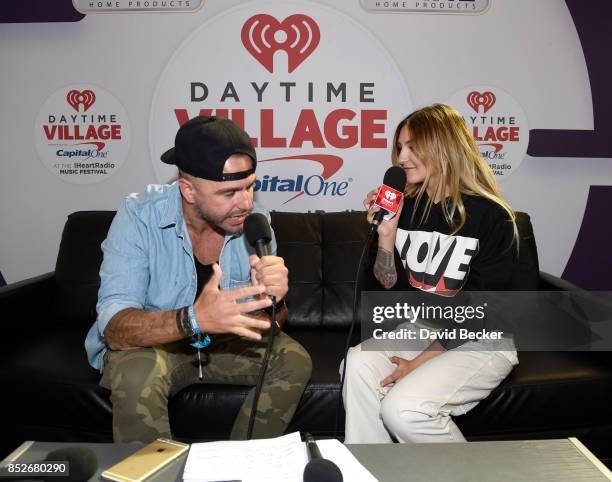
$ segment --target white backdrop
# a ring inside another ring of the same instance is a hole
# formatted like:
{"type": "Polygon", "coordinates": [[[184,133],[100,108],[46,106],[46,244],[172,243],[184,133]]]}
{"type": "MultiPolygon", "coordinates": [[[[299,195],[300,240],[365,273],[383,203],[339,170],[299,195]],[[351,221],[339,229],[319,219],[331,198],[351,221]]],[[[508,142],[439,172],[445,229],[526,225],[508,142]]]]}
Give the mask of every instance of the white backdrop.
{"type": "MultiPolygon", "coordinates": [[[[53,270],[65,216],[77,210],[116,209],[125,195],[170,177],[157,158],[171,144],[178,124],[173,108],[186,109],[191,117],[201,108],[244,109],[246,128],[253,137],[261,134],[261,109],[273,111],[275,136],[291,139],[298,118],[304,110],[312,109],[322,130],[326,114],[344,108],[358,113],[354,120],[341,121],[339,125],[363,125],[358,114],[363,110],[385,111],[382,130],[373,137],[386,140],[387,147],[334,147],[326,137],[323,147],[305,141],[297,147],[259,147],[259,159],[291,158],[262,164],[258,174],[285,180],[318,175],[322,170],[316,162],[295,156],[333,155],[342,159],[342,166],[327,181],[347,182],[343,196],[302,196],[285,204],[295,193],[258,193],[258,197],[271,209],[298,211],[360,209],[362,196],[380,180],[389,163],[390,138],[397,120],[418,106],[447,101],[460,92],[489,88],[500,97],[504,92],[525,115],[521,136],[528,136],[528,129],[593,129],[593,117],[590,85],[581,45],[565,2],[558,0],[492,0],[489,10],[480,16],[368,12],[356,0],[268,1],[209,0],[196,13],[122,13],[89,15],[75,23],[0,24],[0,54],[2,62],[0,169],[0,269],[9,283],[53,270]],[[89,90],[98,93],[89,113],[120,116],[121,139],[107,141],[103,147],[116,162],[116,167],[99,176],[61,175],[49,167],[49,158],[56,151],[42,135],[42,125],[53,114],[77,112],[63,99],[64,92],[89,90]],[[244,46],[239,35],[247,18],[266,13],[280,22],[291,14],[303,14],[314,20],[321,34],[317,47],[291,73],[284,53],[276,52],[271,73],[244,46]],[[325,83],[346,83],[347,102],[325,100],[325,83]],[[191,102],[190,82],[205,82],[210,92],[206,102],[191,102]],[[361,102],[359,96],[359,83],[374,83],[371,102],[361,102]],[[270,83],[260,103],[250,83],[270,83]],[[219,97],[230,80],[240,100],[219,97]],[[281,82],[296,82],[293,98],[287,102],[281,82]],[[306,94],[309,81],[314,85],[312,103],[306,94]]],[[[499,181],[513,208],[531,213],[542,269],[557,275],[564,271],[580,226],[590,185],[612,185],[612,164],[601,159],[533,158],[522,153],[518,167],[499,181]]],[[[506,103],[499,115],[513,115],[515,108],[506,103]]]]}

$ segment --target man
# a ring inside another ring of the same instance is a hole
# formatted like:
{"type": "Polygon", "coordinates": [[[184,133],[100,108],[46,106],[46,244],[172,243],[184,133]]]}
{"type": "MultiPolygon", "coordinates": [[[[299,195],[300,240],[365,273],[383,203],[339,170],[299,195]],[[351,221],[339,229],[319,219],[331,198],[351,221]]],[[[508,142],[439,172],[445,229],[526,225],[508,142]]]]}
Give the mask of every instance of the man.
{"type": "MultiPolygon", "coordinates": [[[[112,391],[114,442],[149,441],[161,436],[171,437],[167,406],[168,398],[186,386],[200,382],[255,385],[266,345],[266,333],[270,328],[270,296],[277,296],[277,318],[281,324],[288,314],[284,301],[288,288],[288,272],[282,258],[276,256],[275,239],[270,246],[272,255],[258,258],[242,233],[245,217],[251,212],[266,212],[253,201],[256,155],[249,136],[233,122],[221,118],[200,116],[186,122],[177,132],[174,147],[162,155],[162,161],[179,167],[179,180],[171,185],[150,185],[145,192],[128,196],[118,211],[102,246],[104,257],[100,272],[101,282],[97,307],[98,316],[85,341],[90,364],[104,372],[100,384],[112,391]]],[[[262,389],[253,431],[253,438],[278,437],[285,431],[310,377],[311,361],[305,349],[281,331],[275,339],[262,389]]],[[[253,397],[252,389],[236,418],[231,439],[245,439],[253,397]]]]}

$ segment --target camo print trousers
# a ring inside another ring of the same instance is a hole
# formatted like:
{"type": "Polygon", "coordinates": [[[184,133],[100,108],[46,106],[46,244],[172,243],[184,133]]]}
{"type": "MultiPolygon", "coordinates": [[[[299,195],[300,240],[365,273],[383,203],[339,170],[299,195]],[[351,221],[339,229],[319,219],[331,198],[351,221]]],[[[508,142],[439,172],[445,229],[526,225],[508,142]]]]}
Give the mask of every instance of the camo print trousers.
{"type": "MultiPolygon", "coordinates": [[[[197,351],[184,341],[159,346],[123,351],[107,351],[101,385],[111,390],[111,399],[113,410],[113,436],[116,443],[138,441],[147,443],[158,437],[172,437],[168,413],[168,399],[185,387],[199,382],[198,375],[197,351]]],[[[284,433],[294,413],[310,377],[312,365],[310,357],[301,345],[281,331],[274,341],[259,400],[253,430],[253,438],[264,438],[280,436],[284,433]]],[[[215,383],[249,385],[255,386],[267,344],[267,338],[257,342],[232,335],[217,335],[210,346],[202,351],[203,383],[215,383]]],[[[231,432],[231,440],[245,439],[254,395],[253,387],[242,405],[231,432]]]]}

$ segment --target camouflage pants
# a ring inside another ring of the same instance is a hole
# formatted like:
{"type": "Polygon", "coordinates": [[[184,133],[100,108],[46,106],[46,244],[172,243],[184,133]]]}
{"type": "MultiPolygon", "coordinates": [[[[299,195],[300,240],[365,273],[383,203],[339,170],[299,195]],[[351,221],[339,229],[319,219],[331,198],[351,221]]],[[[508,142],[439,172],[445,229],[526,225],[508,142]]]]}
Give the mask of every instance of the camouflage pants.
{"type": "MultiPolygon", "coordinates": [[[[168,414],[168,399],[185,387],[199,382],[198,374],[197,351],[184,341],[152,347],[125,351],[107,351],[104,371],[100,384],[111,390],[111,399],[113,410],[113,436],[115,442],[151,441],[158,437],[172,437],[168,414]]],[[[304,348],[287,335],[281,332],[274,341],[259,400],[253,431],[253,438],[265,438],[278,436],[283,434],[293,415],[311,374],[311,360],[304,348]]],[[[267,342],[267,338],[257,342],[232,335],[216,335],[210,347],[202,350],[203,382],[248,385],[256,384],[267,342]]],[[[254,387],[246,398],[234,423],[231,438],[235,440],[245,439],[254,395],[254,387]]]]}

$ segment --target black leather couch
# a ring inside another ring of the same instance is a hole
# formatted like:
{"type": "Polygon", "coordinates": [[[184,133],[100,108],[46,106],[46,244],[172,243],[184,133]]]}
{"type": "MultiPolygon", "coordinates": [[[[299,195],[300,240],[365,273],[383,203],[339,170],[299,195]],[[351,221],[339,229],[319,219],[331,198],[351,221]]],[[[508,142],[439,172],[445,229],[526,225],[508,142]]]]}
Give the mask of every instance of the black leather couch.
{"type": "MultiPolygon", "coordinates": [[[[84,337],[94,318],[99,279],[98,271],[102,256],[100,246],[115,213],[108,211],[76,212],[69,216],[64,229],[54,272],[0,288],[0,302],[3,330],[0,353],[3,409],[0,413],[2,431],[0,455],[8,453],[24,440],[108,442],[112,440],[109,392],[98,385],[99,374],[88,365],[83,346],[84,337]]],[[[364,212],[324,213],[277,213],[271,214],[280,253],[290,269],[289,318],[285,330],[304,345],[313,358],[313,375],[289,429],[307,431],[319,437],[334,436],[335,412],[339,395],[339,366],[351,317],[356,268],[366,231],[364,212]]],[[[608,464],[612,455],[612,365],[607,353],[526,352],[519,354],[520,364],[506,380],[472,411],[455,419],[469,440],[487,440],[577,437],[608,464]]],[[[235,416],[248,388],[224,385],[193,385],[178,393],[170,402],[171,425],[176,438],[197,441],[227,438],[235,416]]],[[[521,263],[537,267],[537,252],[528,216],[520,215],[521,263]]],[[[570,284],[541,272],[536,284],[543,290],[573,289],[570,284]]]]}

